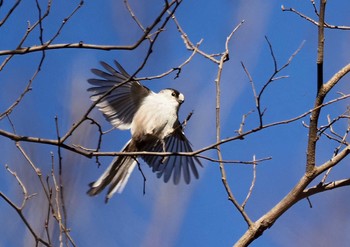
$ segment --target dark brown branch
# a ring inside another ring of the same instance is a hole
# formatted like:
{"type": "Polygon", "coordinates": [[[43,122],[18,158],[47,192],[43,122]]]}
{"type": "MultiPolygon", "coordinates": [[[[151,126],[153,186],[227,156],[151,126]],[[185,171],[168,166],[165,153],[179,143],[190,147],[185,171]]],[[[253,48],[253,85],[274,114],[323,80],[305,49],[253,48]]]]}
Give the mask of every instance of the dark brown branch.
{"type": "MultiPolygon", "coordinates": [[[[32,77],[28,82],[22,93],[19,96],[4,112],[0,114],[0,120],[9,115],[28,93],[31,91],[33,82],[41,70],[41,68],[44,62],[46,56],[45,51],[42,51],[42,55],[38,64],[38,66],[32,77]]],[[[19,45],[19,46],[23,44],[23,43],[31,32],[33,31],[35,27],[39,25],[40,29],[39,39],[40,39],[42,43],[43,28],[42,25],[42,21],[48,16],[50,11],[51,1],[50,2],[49,0],[47,9],[43,16],[41,13],[41,9],[39,3],[37,2],[36,1],[39,14],[38,20],[32,27],[28,29],[26,33],[22,39],[19,45]]],[[[5,60],[1,66],[0,67],[0,71],[13,56],[14,55],[12,55],[5,59],[5,60]]]]}
{"type": "Polygon", "coordinates": [[[82,41],[76,43],[54,44],[49,44],[47,43],[43,45],[34,46],[26,47],[19,47],[14,50],[6,50],[0,51],[0,56],[9,55],[25,54],[35,52],[46,50],[65,49],[73,48],[74,49],[93,49],[110,51],[111,50],[133,50],[137,48],[143,41],[147,40],[148,36],[155,27],[160,23],[162,18],[173,5],[179,6],[178,5],[180,1],[174,0],[163,8],[159,15],[157,16],[152,24],[146,28],[146,32],[132,45],[105,45],[87,44],[82,41]]]}
{"type": "Polygon", "coordinates": [[[261,128],[263,125],[263,116],[265,112],[265,109],[262,109],[261,103],[261,99],[264,94],[265,91],[271,84],[273,82],[280,79],[286,78],[287,76],[276,76],[283,70],[290,65],[295,56],[299,53],[303,46],[305,42],[303,41],[296,51],[293,53],[285,64],[279,68],[277,62],[276,58],[274,54],[273,48],[270,42],[266,36],[265,37],[265,38],[268,44],[272,60],[273,60],[274,69],[272,73],[266,83],[262,86],[261,90],[257,93],[256,87],[254,83],[253,79],[243,62],[241,62],[241,64],[248,78],[251,85],[254,96],[255,103],[255,107],[256,107],[259,120],[259,124],[261,128]]]}
{"type": "Polygon", "coordinates": [[[311,3],[313,7],[314,11],[317,17],[318,15],[319,17],[319,14],[314,0],[311,0],[311,3]]]}
{"type": "Polygon", "coordinates": [[[316,147],[318,127],[318,121],[319,117],[322,107],[324,99],[329,92],[344,76],[350,72],[350,63],[349,63],[332,76],[330,80],[324,84],[323,84],[318,93],[317,97],[315,101],[315,106],[310,118],[309,129],[309,135],[307,153],[307,163],[306,172],[310,175],[314,172],[316,152],[316,147]]]}
{"type": "MultiPolygon", "coordinates": [[[[306,163],[306,175],[312,177],[314,172],[316,156],[316,143],[318,139],[317,137],[318,123],[321,110],[320,108],[311,114],[309,125],[308,141],[306,163]]],[[[317,96],[315,101],[314,108],[316,108],[322,104],[326,93],[321,92],[323,84],[323,69],[324,47],[324,26],[319,24],[318,31],[318,39],[317,62],[317,96]]],[[[320,0],[320,12],[319,19],[320,23],[324,23],[325,8],[326,2],[325,0],[320,0]]]]}
{"type": "MultiPolygon", "coordinates": [[[[7,13],[4,18],[0,21],[0,27],[4,24],[13,12],[18,6],[20,4],[21,0],[17,0],[11,8],[7,13]]],[[[1,9],[1,5],[0,7],[1,9]]]]}
{"type": "MultiPolygon", "coordinates": [[[[62,151],[60,146],[57,147],[58,161],[58,182],[57,184],[54,172],[54,164],[52,167],[52,176],[56,190],[56,202],[57,206],[56,209],[59,214],[60,214],[60,209],[62,209],[62,214],[63,216],[58,217],[58,222],[60,226],[60,233],[61,237],[63,233],[67,234],[66,227],[62,227],[67,225],[67,212],[65,204],[64,190],[63,181],[63,174],[62,155],[62,151]]],[[[60,142],[60,134],[59,129],[58,118],[56,115],[55,120],[56,132],[57,138],[57,142],[60,142]]]]}
{"type": "MultiPolygon", "coordinates": [[[[51,3],[52,0],[49,0],[48,3],[48,7],[44,15],[39,14],[39,19],[32,25],[31,26],[28,22],[28,26],[26,31],[24,35],[17,46],[16,50],[20,48],[26,40],[30,34],[34,31],[36,27],[41,25],[42,21],[48,16],[50,11],[51,3]]],[[[3,62],[0,66],[0,71],[2,71],[2,70],[8,62],[12,59],[15,54],[11,53],[3,54],[5,55],[9,55],[3,62]]],[[[39,13],[41,11],[40,7],[39,9],[39,13]]],[[[0,55],[2,51],[0,51],[0,55]]]]}
{"type": "Polygon", "coordinates": [[[318,40],[317,59],[317,94],[323,84],[323,74],[324,54],[324,38],[325,40],[324,33],[325,11],[326,5],[326,0],[320,0],[320,12],[319,16],[318,35],[318,40]]]}
{"type": "MultiPolygon", "coordinates": [[[[60,26],[56,32],[50,40],[45,43],[45,45],[49,45],[59,36],[61,32],[64,27],[73,16],[74,15],[76,14],[79,9],[83,6],[84,2],[85,1],[81,0],[80,2],[72,12],[65,18],[63,20],[60,26]]],[[[42,45],[44,45],[43,43],[42,45]]]]}

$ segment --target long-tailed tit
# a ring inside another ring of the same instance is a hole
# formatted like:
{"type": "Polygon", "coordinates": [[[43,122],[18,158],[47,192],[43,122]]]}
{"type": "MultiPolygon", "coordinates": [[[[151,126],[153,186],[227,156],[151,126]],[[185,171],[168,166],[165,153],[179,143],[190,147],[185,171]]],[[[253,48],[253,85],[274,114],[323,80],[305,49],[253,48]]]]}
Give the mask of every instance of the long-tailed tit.
{"type": "MultiPolygon", "coordinates": [[[[117,128],[122,129],[130,129],[132,137],[126,144],[121,152],[134,152],[138,151],[159,152],[192,152],[191,146],[183,131],[182,127],[178,119],[178,113],[180,105],[184,102],[184,95],[175,89],[165,89],[155,93],[142,85],[137,81],[130,79],[130,75],[125,71],[119,63],[115,61],[115,64],[119,71],[102,61],[101,64],[107,72],[96,69],[92,69],[93,73],[103,79],[89,79],[88,82],[94,86],[87,90],[93,93],[91,97],[92,101],[99,101],[96,106],[104,115],[108,121],[117,128]],[[104,95],[111,90],[110,94],[104,95]]],[[[174,184],[178,184],[182,175],[187,184],[191,181],[191,172],[195,178],[198,178],[197,165],[202,165],[197,157],[188,156],[172,155],[167,157],[161,156],[139,155],[156,173],[158,177],[163,177],[164,181],[168,182],[172,175],[174,184]]],[[[90,184],[90,188],[88,192],[90,196],[97,195],[109,184],[109,188],[106,197],[106,202],[111,198],[114,193],[122,191],[126,184],[131,173],[135,167],[136,163],[136,157],[132,156],[119,156],[114,159],[110,165],[97,181],[90,184]]]]}

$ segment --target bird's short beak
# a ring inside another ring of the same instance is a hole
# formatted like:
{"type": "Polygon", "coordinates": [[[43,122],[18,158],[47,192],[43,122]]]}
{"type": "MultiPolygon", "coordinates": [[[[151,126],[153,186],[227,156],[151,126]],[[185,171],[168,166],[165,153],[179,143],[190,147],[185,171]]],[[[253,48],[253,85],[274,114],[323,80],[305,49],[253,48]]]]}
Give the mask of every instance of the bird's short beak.
{"type": "Polygon", "coordinates": [[[180,94],[178,98],[179,105],[180,103],[181,105],[184,101],[184,95],[182,94],[180,94]]]}

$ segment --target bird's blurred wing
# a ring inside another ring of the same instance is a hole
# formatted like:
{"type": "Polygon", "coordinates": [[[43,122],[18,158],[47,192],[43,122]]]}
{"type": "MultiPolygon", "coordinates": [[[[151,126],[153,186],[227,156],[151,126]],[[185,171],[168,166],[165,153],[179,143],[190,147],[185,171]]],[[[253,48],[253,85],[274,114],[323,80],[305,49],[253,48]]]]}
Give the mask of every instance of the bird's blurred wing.
{"type": "MultiPolygon", "coordinates": [[[[178,184],[183,173],[184,180],[187,184],[191,181],[191,172],[195,178],[198,178],[198,174],[197,165],[202,166],[200,161],[197,157],[193,156],[188,156],[174,155],[166,157],[164,156],[159,156],[141,155],[142,159],[153,169],[153,172],[156,172],[158,177],[163,177],[164,181],[168,182],[173,175],[174,184],[178,184]]],[[[164,139],[165,146],[166,152],[191,152],[193,151],[190,143],[184,134],[181,126],[178,121],[175,125],[175,129],[173,133],[172,133],[164,139]]],[[[153,141],[153,146],[149,145],[145,147],[144,151],[155,152],[163,152],[163,144],[159,141],[155,143],[153,141]]]]}
{"type": "Polygon", "coordinates": [[[111,122],[111,124],[120,129],[129,129],[134,115],[145,97],[153,92],[146,87],[142,85],[137,81],[131,80],[127,82],[125,81],[129,80],[130,76],[117,61],[114,61],[118,71],[106,63],[104,62],[100,62],[106,72],[96,69],[90,70],[101,79],[89,79],[88,82],[94,86],[87,90],[92,93],[91,100],[95,102],[99,101],[96,105],[100,111],[102,111],[107,120],[111,122]],[[105,97],[102,96],[109,92],[105,97]]]}

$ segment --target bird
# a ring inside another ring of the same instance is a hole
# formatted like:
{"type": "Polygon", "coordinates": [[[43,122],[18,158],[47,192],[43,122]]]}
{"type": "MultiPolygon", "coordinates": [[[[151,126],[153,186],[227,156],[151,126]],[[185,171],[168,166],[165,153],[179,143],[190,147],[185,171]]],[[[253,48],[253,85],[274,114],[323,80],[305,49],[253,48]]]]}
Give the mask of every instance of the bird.
{"type": "MultiPolygon", "coordinates": [[[[184,95],[177,90],[170,88],[166,88],[156,93],[144,86],[138,81],[133,79],[118,62],[114,60],[114,64],[117,69],[102,61],[100,63],[105,71],[98,69],[91,69],[91,72],[100,78],[88,79],[88,83],[93,86],[87,89],[91,94],[90,98],[108,121],[116,128],[123,130],[129,129],[131,133],[131,139],[126,143],[121,152],[137,152],[141,151],[152,152],[170,152],[174,153],[183,152],[193,152],[191,145],[184,133],[183,127],[179,120],[178,114],[180,106],[184,103],[184,95]]],[[[141,159],[149,165],[158,178],[163,177],[164,182],[168,182],[172,178],[174,184],[178,184],[182,176],[186,184],[189,184],[192,176],[198,179],[199,175],[197,167],[202,167],[201,161],[195,156],[173,155],[168,156],[146,155],[140,154],[141,159]]],[[[115,157],[109,166],[97,180],[89,184],[90,188],[87,192],[88,195],[93,196],[97,195],[108,186],[108,190],[105,199],[106,204],[115,193],[121,193],[128,181],[130,175],[138,163],[137,156],[120,155],[115,157]]]]}

